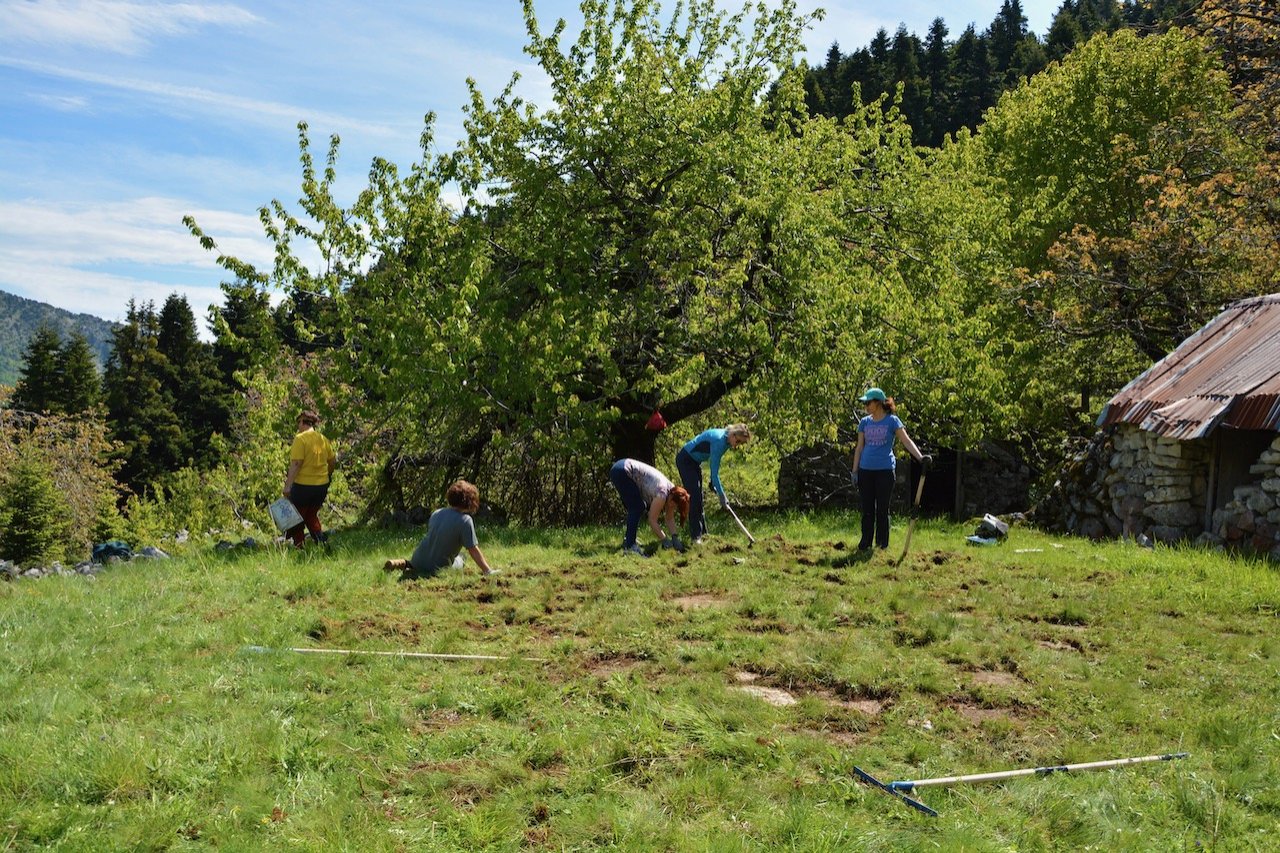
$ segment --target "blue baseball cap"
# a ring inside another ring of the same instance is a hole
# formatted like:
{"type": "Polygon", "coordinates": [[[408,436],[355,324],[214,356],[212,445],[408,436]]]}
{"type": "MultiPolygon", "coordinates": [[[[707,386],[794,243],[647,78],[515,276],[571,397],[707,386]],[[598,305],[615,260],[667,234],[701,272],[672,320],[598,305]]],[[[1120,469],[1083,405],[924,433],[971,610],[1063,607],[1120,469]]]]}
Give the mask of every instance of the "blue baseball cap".
{"type": "Polygon", "coordinates": [[[877,401],[883,402],[887,399],[885,394],[879,387],[871,387],[859,399],[860,402],[877,401]]]}

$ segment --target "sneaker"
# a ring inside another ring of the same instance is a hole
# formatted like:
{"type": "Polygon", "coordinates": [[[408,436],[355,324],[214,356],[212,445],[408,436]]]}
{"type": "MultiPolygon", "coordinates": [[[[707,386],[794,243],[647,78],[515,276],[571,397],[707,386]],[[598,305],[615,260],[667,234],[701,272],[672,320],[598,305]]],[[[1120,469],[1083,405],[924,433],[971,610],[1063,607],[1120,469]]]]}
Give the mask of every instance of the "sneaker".
{"type": "Polygon", "coordinates": [[[404,571],[409,569],[410,565],[408,561],[403,559],[388,559],[383,566],[384,571],[404,571]]]}
{"type": "Polygon", "coordinates": [[[631,546],[623,548],[622,552],[623,556],[632,555],[644,558],[648,557],[638,543],[633,543],[631,546]]]}
{"type": "Polygon", "coordinates": [[[482,577],[490,577],[496,575],[501,574],[501,569],[491,569],[482,571],[482,577]]]}

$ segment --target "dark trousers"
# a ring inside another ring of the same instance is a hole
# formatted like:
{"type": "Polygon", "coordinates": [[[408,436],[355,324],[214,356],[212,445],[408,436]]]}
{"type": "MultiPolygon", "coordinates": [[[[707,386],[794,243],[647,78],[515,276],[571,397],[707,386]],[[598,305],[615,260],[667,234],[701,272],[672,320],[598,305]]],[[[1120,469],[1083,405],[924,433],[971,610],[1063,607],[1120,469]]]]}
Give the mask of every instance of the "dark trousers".
{"type": "Polygon", "coordinates": [[[861,539],[858,547],[861,549],[870,548],[874,539],[875,545],[880,548],[887,548],[889,544],[890,518],[890,502],[895,482],[895,473],[893,469],[871,470],[860,468],[858,472],[858,483],[861,500],[861,539]]]}
{"type": "Polygon", "coordinates": [[[676,466],[683,486],[690,495],[690,505],[688,517],[689,533],[691,539],[696,539],[705,535],[707,531],[703,500],[702,473],[700,464],[682,448],[676,455],[676,466]]]}
{"type": "Polygon", "coordinates": [[[327,498],[328,484],[318,485],[307,485],[294,483],[290,490],[290,499],[302,517],[304,523],[289,530],[288,533],[296,547],[302,547],[305,540],[305,531],[309,530],[313,539],[318,543],[323,543],[325,536],[317,514],[327,498]]]}
{"type": "Polygon", "coordinates": [[[609,478],[617,490],[627,512],[626,529],[623,545],[624,550],[636,544],[637,533],[640,520],[647,511],[647,507],[636,484],[625,471],[625,460],[618,460],[610,469],[609,478]]]}

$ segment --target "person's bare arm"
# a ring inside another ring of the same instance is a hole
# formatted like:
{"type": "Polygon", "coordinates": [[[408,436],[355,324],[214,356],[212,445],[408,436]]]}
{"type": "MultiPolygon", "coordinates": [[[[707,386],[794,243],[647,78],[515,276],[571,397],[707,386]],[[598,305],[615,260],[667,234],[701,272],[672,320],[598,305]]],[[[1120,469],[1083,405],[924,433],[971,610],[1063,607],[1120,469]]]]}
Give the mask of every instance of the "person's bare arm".
{"type": "Polygon", "coordinates": [[[467,547],[468,552],[481,570],[483,574],[488,575],[496,572],[487,562],[479,546],[467,547]]]}
{"type": "Polygon", "coordinates": [[[664,540],[665,534],[661,526],[660,521],[664,508],[668,502],[664,498],[654,499],[649,508],[648,522],[652,532],[659,541],[664,540]]]}
{"type": "Polygon", "coordinates": [[[291,460],[286,476],[283,489],[283,496],[287,498],[290,496],[290,492],[296,476],[303,464],[301,460],[291,460]]]}
{"type": "Polygon", "coordinates": [[[896,435],[911,456],[918,461],[923,462],[923,455],[915,443],[909,436],[905,428],[901,427],[896,430],[896,435]]]}
{"type": "Polygon", "coordinates": [[[666,529],[670,537],[674,540],[678,539],[679,529],[675,521],[676,509],[675,505],[673,501],[667,500],[665,504],[664,520],[666,529]]]}

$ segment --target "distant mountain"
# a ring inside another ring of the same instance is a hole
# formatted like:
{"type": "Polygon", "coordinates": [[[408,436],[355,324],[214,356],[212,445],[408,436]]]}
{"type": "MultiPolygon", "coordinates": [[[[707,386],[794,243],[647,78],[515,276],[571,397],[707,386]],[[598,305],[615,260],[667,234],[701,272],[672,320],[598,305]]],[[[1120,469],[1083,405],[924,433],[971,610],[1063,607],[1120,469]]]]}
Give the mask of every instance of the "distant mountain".
{"type": "Polygon", "coordinates": [[[100,368],[104,365],[111,351],[113,330],[122,325],[89,314],[73,313],[53,306],[0,291],[0,385],[13,386],[18,380],[29,340],[43,323],[57,331],[64,343],[77,331],[83,334],[96,357],[100,368]]]}

